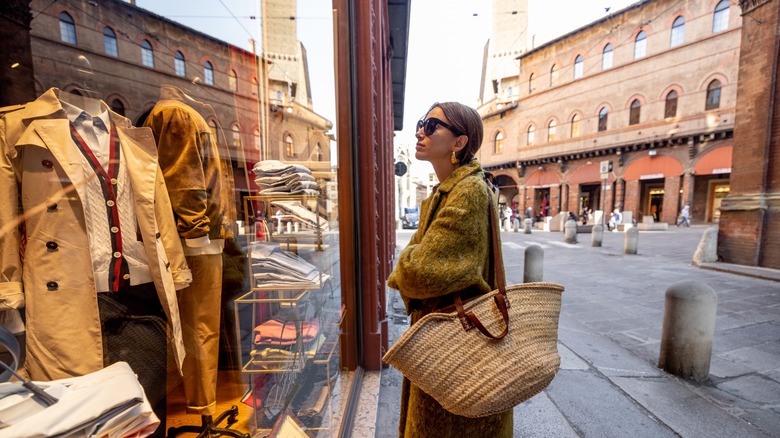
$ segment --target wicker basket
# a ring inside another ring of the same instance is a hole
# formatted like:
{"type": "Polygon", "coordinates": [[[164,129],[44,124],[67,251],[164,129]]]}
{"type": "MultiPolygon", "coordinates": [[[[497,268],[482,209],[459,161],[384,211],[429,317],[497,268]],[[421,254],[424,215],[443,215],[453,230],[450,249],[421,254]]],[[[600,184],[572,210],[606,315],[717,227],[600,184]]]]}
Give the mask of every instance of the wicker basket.
{"type": "MultiPolygon", "coordinates": [[[[549,385],[559,369],[560,359],[557,349],[557,336],[563,286],[551,283],[525,283],[506,287],[509,304],[509,332],[503,339],[491,340],[476,330],[465,331],[456,313],[431,313],[423,317],[400,337],[382,359],[396,368],[415,385],[438,401],[443,408],[455,414],[468,417],[480,417],[506,411],[537,394],[549,385]]],[[[494,302],[493,295],[500,293],[496,290],[464,304],[464,310],[473,312],[491,333],[501,332],[504,327],[502,316],[494,302]]]]}

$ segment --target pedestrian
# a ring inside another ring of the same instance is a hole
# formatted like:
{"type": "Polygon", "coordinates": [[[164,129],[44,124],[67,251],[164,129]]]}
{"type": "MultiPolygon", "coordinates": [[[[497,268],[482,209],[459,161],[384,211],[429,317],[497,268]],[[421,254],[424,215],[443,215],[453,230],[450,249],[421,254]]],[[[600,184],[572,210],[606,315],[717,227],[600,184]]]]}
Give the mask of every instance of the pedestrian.
{"type": "Polygon", "coordinates": [[[685,224],[686,227],[689,227],[689,222],[690,208],[688,204],[685,204],[680,214],[680,219],[677,223],[676,225],[678,228],[681,224],[685,224]]]}
{"type": "MultiPolygon", "coordinates": [[[[474,156],[481,146],[483,134],[482,120],[476,110],[459,103],[447,102],[434,104],[417,126],[416,159],[430,162],[440,182],[429,197],[422,202],[420,216],[423,220],[407,246],[400,254],[395,268],[388,279],[388,285],[400,292],[413,326],[426,314],[453,304],[455,293],[459,293],[464,300],[490,292],[494,287],[488,283],[490,237],[488,208],[496,209],[496,200],[485,180],[483,169],[474,156]]],[[[437,401],[404,378],[402,386],[399,437],[459,436],[476,437],[511,437],[513,433],[513,415],[511,410],[479,418],[468,418],[446,411],[437,401]]]]}
{"type": "Polygon", "coordinates": [[[504,225],[505,231],[510,231],[512,222],[512,209],[507,205],[505,209],[504,210],[504,225]]]}
{"type": "Polygon", "coordinates": [[[613,212],[607,225],[609,231],[617,231],[617,229],[618,225],[622,223],[622,215],[619,209],[615,208],[613,212]]]}
{"type": "Polygon", "coordinates": [[[530,219],[533,221],[532,207],[530,206],[528,206],[525,211],[525,217],[526,219],[530,219]]]}

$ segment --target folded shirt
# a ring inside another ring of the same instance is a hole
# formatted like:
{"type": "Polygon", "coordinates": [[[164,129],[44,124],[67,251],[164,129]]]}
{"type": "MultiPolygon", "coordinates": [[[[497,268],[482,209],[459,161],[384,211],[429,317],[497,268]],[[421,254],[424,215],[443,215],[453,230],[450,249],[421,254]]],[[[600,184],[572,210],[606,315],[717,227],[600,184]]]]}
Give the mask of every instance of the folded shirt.
{"type": "Polygon", "coordinates": [[[294,345],[297,341],[299,336],[303,343],[309,343],[315,340],[319,333],[319,324],[315,321],[300,321],[300,334],[296,328],[295,321],[281,321],[276,317],[265,322],[254,328],[254,343],[258,345],[285,346],[294,345]]]}

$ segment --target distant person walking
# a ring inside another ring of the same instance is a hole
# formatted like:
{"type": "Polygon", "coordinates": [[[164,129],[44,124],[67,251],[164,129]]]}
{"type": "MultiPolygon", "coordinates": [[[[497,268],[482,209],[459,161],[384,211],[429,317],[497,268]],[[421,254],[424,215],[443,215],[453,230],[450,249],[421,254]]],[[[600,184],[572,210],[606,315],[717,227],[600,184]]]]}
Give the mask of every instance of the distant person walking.
{"type": "Polygon", "coordinates": [[[689,227],[689,222],[690,208],[688,204],[685,204],[680,214],[680,218],[676,225],[677,225],[678,228],[681,224],[683,224],[687,227],[689,227]]]}

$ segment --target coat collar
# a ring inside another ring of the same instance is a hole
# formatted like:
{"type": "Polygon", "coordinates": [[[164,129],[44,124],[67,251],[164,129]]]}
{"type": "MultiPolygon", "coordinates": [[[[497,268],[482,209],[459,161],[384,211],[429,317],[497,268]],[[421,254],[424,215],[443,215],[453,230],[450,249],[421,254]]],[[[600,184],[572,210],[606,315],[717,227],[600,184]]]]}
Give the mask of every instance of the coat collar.
{"type": "Polygon", "coordinates": [[[438,191],[445,193],[450,191],[459,182],[466,177],[477,174],[482,174],[483,172],[481,164],[476,159],[467,164],[458,167],[438,186],[438,191]]]}

